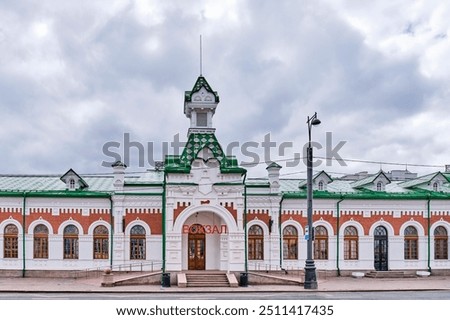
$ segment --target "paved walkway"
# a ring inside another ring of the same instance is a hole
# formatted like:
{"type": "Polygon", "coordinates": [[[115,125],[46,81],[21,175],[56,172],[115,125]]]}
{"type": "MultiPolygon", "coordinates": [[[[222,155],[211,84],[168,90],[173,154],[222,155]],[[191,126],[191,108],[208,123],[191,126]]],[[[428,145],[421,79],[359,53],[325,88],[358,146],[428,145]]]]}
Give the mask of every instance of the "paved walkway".
{"type": "MultiPolygon", "coordinates": [[[[234,291],[245,292],[282,292],[313,291],[311,290],[305,290],[302,286],[292,285],[249,285],[248,287],[228,288],[179,288],[175,285],[168,288],[163,288],[159,285],[139,285],[127,286],[105,287],[101,286],[102,278],[88,279],[67,279],[35,278],[0,278],[0,292],[108,292],[159,292],[230,292],[234,291]]],[[[450,290],[450,277],[435,276],[424,278],[386,279],[377,279],[367,278],[357,279],[349,277],[331,277],[318,281],[318,289],[314,291],[322,292],[332,291],[400,291],[439,290],[450,290]]]]}

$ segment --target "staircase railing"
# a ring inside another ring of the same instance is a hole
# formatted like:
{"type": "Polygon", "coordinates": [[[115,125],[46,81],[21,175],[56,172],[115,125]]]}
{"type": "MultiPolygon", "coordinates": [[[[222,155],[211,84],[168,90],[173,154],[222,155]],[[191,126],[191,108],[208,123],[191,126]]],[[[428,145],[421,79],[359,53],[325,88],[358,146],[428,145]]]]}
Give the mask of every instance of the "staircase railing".
{"type": "Polygon", "coordinates": [[[278,265],[274,264],[270,264],[259,262],[249,262],[248,265],[248,270],[250,271],[271,273],[278,272],[282,272],[286,275],[293,275],[298,276],[302,275],[304,270],[302,269],[295,268],[292,266],[285,266],[285,267],[278,265]]]}
{"type": "Polygon", "coordinates": [[[94,278],[99,277],[104,274],[105,270],[109,270],[112,272],[154,272],[162,270],[162,261],[144,261],[142,262],[113,265],[111,266],[107,265],[99,267],[80,270],[76,270],[72,271],[72,278],[94,278]]]}

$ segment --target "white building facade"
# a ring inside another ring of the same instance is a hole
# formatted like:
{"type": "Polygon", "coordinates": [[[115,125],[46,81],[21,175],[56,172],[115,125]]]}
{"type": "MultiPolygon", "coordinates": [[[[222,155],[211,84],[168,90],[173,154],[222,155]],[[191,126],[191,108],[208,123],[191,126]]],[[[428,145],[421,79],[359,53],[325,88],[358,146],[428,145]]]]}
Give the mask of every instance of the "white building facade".
{"type": "MultiPolygon", "coordinates": [[[[257,269],[303,269],[306,258],[306,179],[280,179],[281,166],[275,163],[267,165],[267,179],[251,179],[233,156],[226,155],[216,137],[212,119],[220,100],[217,92],[213,91],[204,77],[200,75],[191,91],[185,93],[184,113],[190,121],[188,140],[181,155],[166,156],[163,167],[140,174],[127,174],[125,164],[116,161],[109,176],[81,176],[71,169],[63,175],[52,176],[24,175],[0,175],[0,272],[26,275],[35,272],[80,270],[116,266],[149,268],[171,272],[190,270],[215,270],[240,272],[257,269]]],[[[447,272],[450,268],[448,253],[448,234],[450,230],[450,173],[446,171],[419,177],[404,171],[401,178],[385,172],[334,178],[322,171],[313,176],[314,200],[313,224],[315,229],[314,256],[317,269],[340,273],[357,270],[428,270],[432,272],[447,272]]]]}

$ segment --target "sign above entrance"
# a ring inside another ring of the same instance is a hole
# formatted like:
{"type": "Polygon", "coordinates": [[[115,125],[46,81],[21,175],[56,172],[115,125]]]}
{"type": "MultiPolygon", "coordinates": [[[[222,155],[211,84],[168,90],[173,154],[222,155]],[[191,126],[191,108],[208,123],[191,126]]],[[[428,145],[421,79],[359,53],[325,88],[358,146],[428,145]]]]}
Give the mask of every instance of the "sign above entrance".
{"type": "Polygon", "coordinates": [[[204,225],[194,224],[192,225],[183,225],[183,234],[227,234],[227,226],[225,225],[210,225],[208,224],[204,225]]]}

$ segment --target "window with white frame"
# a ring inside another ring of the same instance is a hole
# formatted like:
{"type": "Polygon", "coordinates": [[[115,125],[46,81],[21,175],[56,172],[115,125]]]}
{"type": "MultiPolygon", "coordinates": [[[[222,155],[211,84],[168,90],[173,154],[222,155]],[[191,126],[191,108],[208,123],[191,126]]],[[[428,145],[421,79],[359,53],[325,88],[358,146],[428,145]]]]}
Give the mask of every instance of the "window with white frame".
{"type": "Polygon", "coordinates": [[[358,260],[358,234],[357,229],[353,226],[349,226],[345,228],[344,233],[344,260],[358,260]]]}
{"type": "Polygon", "coordinates": [[[448,233],[446,228],[442,226],[438,226],[434,231],[434,258],[437,260],[448,260],[448,233]]]}
{"type": "Polygon", "coordinates": [[[324,189],[324,183],[322,180],[318,182],[318,189],[319,191],[323,191],[324,189]]]}
{"type": "Polygon", "coordinates": [[[78,259],[79,255],[79,240],[78,236],[79,232],[77,227],[74,225],[69,225],[64,228],[63,234],[64,254],[64,259],[78,259]]]}
{"type": "Polygon", "coordinates": [[[264,258],[264,235],[263,230],[260,226],[256,225],[254,225],[249,228],[248,233],[248,259],[251,260],[263,260],[264,258]]]}
{"type": "Polygon", "coordinates": [[[439,190],[439,183],[438,182],[434,182],[433,185],[433,191],[438,192],[439,190]]]}
{"type": "Polygon", "coordinates": [[[108,255],[109,249],[109,233],[107,227],[103,225],[99,225],[94,229],[93,240],[93,244],[94,259],[108,259],[109,253],[108,255]]]}
{"type": "Polygon", "coordinates": [[[76,186],[76,183],[74,179],[70,179],[69,182],[69,190],[75,190],[76,186]]]}
{"type": "Polygon", "coordinates": [[[35,227],[33,233],[34,237],[33,244],[34,248],[33,249],[33,257],[36,259],[48,259],[48,241],[49,231],[47,227],[43,224],[40,224],[35,227]]]}
{"type": "Polygon", "coordinates": [[[4,258],[18,258],[18,229],[16,225],[12,224],[9,224],[5,227],[4,232],[4,258]]]}
{"type": "Polygon", "coordinates": [[[416,228],[412,226],[409,226],[405,229],[404,234],[404,259],[407,260],[417,260],[418,258],[418,233],[416,228]]]}
{"type": "Polygon", "coordinates": [[[317,260],[328,260],[328,234],[327,229],[323,226],[317,226],[316,228],[315,226],[314,243],[314,259],[317,260]]]}
{"type": "Polygon", "coordinates": [[[378,181],[376,185],[377,191],[383,191],[383,184],[380,180],[379,183],[378,181]]]}
{"type": "Polygon", "coordinates": [[[131,228],[130,235],[130,259],[133,260],[145,260],[146,258],[146,232],[144,227],[140,225],[136,225],[131,228]]]}
{"type": "Polygon", "coordinates": [[[288,260],[294,260],[298,259],[298,233],[297,228],[291,225],[287,225],[283,230],[283,259],[288,260]]]}

